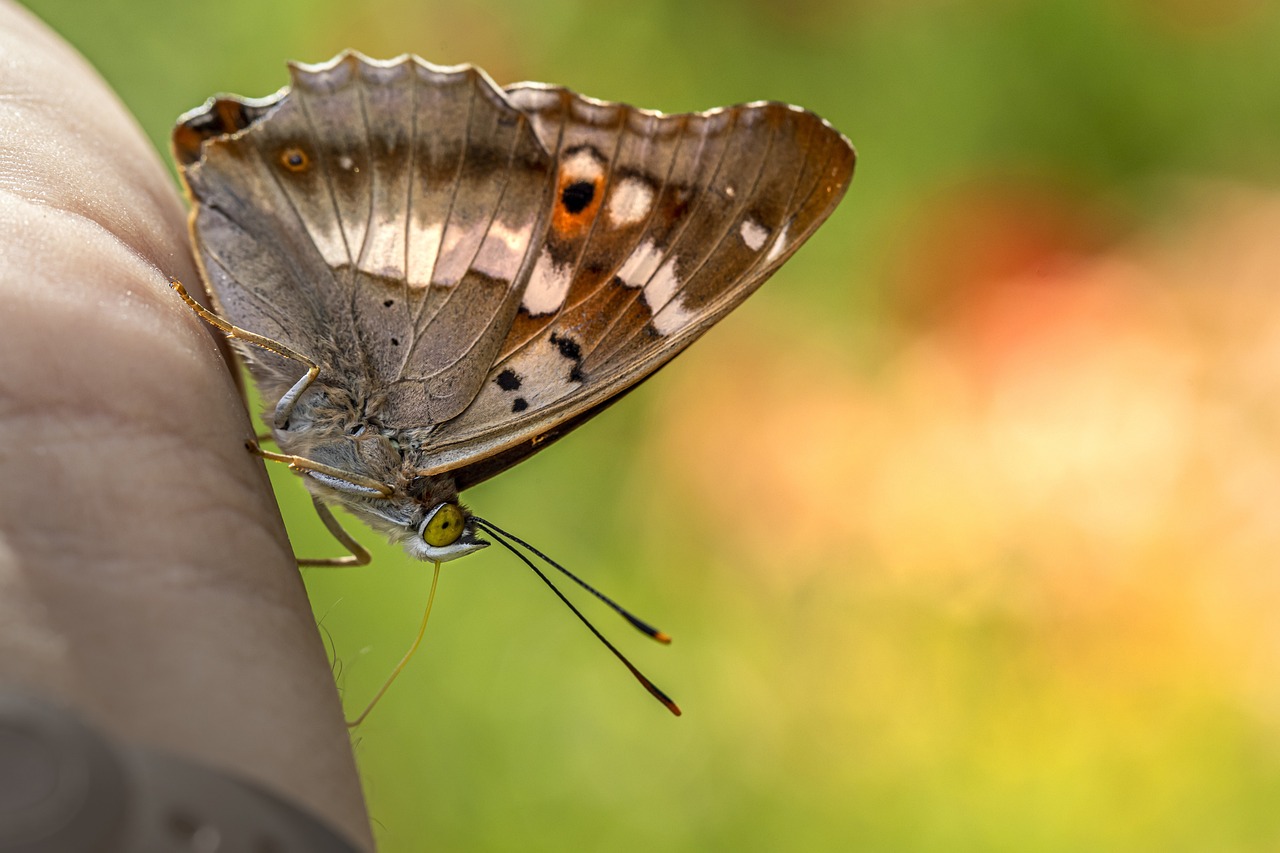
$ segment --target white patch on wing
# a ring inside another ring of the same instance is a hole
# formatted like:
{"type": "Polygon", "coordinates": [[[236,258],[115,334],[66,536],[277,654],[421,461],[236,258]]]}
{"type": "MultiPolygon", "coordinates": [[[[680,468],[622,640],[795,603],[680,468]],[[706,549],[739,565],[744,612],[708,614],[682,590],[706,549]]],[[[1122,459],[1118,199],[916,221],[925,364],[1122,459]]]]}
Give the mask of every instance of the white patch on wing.
{"type": "Polygon", "coordinates": [[[743,220],[739,233],[744,243],[753,251],[760,251],[768,236],[768,229],[752,219],[748,218],[743,220]]]}
{"type": "Polygon", "coordinates": [[[548,249],[544,248],[538,258],[533,269],[522,300],[522,307],[531,317],[549,314],[559,309],[564,301],[571,283],[571,267],[555,264],[548,249]]]}
{"type": "Polygon", "coordinates": [[[486,230],[481,223],[474,223],[469,226],[451,223],[445,231],[434,273],[432,277],[432,284],[442,286],[452,286],[458,283],[465,274],[477,252],[486,230]]]}
{"type": "Polygon", "coordinates": [[[302,219],[308,234],[312,242],[320,252],[324,260],[330,267],[337,268],[353,262],[348,253],[347,244],[340,220],[333,213],[333,209],[327,199],[322,205],[315,196],[306,194],[290,181],[283,181],[281,187],[302,219]]]}
{"type": "Polygon", "coordinates": [[[681,284],[676,272],[676,258],[673,257],[663,266],[644,289],[644,299],[652,314],[652,325],[662,335],[668,335],[687,325],[695,314],[685,307],[683,297],[677,293],[681,284]]]}
{"type": "Polygon", "coordinates": [[[409,248],[406,275],[409,286],[413,288],[425,288],[429,286],[434,266],[439,252],[442,233],[442,222],[432,222],[424,225],[413,223],[409,233],[409,248]]]}
{"type": "Polygon", "coordinates": [[[340,168],[345,171],[349,171],[353,169],[354,165],[354,160],[349,155],[343,154],[338,157],[337,163],[340,168]]]}
{"type": "Polygon", "coordinates": [[[307,222],[308,235],[319,250],[326,263],[333,268],[338,268],[350,262],[345,238],[339,221],[336,217],[323,222],[311,221],[307,222]]]}
{"type": "Polygon", "coordinates": [[[579,150],[561,162],[561,177],[566,182],[588,181],[593,182],[600,178],[604,172],[601,164],[589,150],[579,150]]]}
{"type": "Polygon", "coordinates": [[[607,209],[610,223],[615,227],[622,227],[642,221],[648,214],[652,206],[654,195],[653,187],[646,181],[633,177],[623,179],[610,190],[607,209]]]}
{"type": "Polygon", "coordinates": [[[696,315],[684,306],[682,299],[674,299],[660,311],[652,317],[652,323],[655,329],[662,335],[669,335],[686,326],[696,315]]]}
{"type": "Polygon", "coordinates": [[[782,252],[786,250],[788,244],[787,235],[790,222],[782,226],[765,258],[766,263],[774,261],[782,252]]]}
{"type": "Polygon", "coordinates": [[[522,228],[512,228],[499,220],[494,220],[488,231],[472,266],[476,270],[492,278],[510,282],[516,277],[530,241],[534,221],[532,217],[522,228]]]}
{"type": "Polygon", "coordinates": [[[406,234],[402,218],[394,221],[380,223],[369,229],[358,265],[359,269],[370,274],[395,279],[404,279],[406,275],[405,265],[406,261],[405,244],[406,234]]]}
{"type": "Polygon", "coordinates": [[[617,275],[624,285],[634,288],[644,286],[652,276],[662,260],[663,252],[652,240],[645,240],[635,249],[618,270],[617,275]]]}

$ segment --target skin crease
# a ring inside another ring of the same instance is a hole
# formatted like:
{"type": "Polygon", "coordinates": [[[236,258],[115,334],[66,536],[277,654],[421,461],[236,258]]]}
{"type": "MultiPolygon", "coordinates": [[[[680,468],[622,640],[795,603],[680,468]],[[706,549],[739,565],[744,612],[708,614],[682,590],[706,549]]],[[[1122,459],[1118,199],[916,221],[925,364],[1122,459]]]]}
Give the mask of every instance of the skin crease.
{"type": "Polygon", "coordinates": [[[257,783],[323,819],[363,850],[374,849],[349,740],[331,673],[262,464],[243,449],[252,429],[216,340],[166,286],[169,275],[200,291],[187,240],[185,209],[172,179],[123,107],[84,60],[25,11],[0,0],[0,208],[0,624],[0,687],[19,687],[62,704],[117,737],[170,751],[257,783]]]}

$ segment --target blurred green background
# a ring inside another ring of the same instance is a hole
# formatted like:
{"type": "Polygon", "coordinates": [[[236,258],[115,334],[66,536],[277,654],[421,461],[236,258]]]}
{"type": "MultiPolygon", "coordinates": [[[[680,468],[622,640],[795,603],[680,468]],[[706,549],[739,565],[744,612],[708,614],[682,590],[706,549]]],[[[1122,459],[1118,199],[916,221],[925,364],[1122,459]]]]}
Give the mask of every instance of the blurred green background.
{"type": "MultiPolygon", "coordinates": [[[[1280,7],[1264,0],[865,0],[483,3],[41,0],[27,4],[100,68],[163,152],[173,118],[218,90],[264,96],[285,83],[284,59],[320,61],[349,46],[381,58],[412,51],[438,63],[478,63],[503,84],[531,78],[564,84],[590,95],[674,112],[760,98],[795,101],[825,116],[859,147],[859,171],[843,207],[771,284],[667,371],[574,436],[465,496],[478,512],[528,539],[676,637],[669,650],[647,642],[598,607],[587,611],[686,711],[678,721],[652,701],[516,559],[495,548],[447,567],[425,647],[355,739],[375,828],[383,850],[1280,850],[1280,93],[1280,7]]],[[[430,572],[380,545],[372,568],[306,574],[350,715],[362,708],[413,637],[430,572]]],[[[299,554],[335,554],[294,478],[276,470],[282,506],[299,554]]]]}

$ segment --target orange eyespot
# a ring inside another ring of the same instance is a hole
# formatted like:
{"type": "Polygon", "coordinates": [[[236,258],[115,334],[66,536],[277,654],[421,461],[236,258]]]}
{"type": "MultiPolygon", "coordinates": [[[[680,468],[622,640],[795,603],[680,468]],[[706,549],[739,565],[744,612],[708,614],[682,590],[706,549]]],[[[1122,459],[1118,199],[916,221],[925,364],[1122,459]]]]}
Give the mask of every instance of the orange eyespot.
{"type": "Polygon", "coordinates": [[[556,205],[553,217],[553,227],[562,237],[569,238],[577,236],[587,229],[600,207],[601,201],[602,178],[586,179],[574,179],[563,173],[557,187],[556,205]]]}
{"type": "Polygon", "coordinates": [[[298,173],[306,170],[310,165],[310,159],[304,150],[296,146],[289,146],[282,150],[279,157],[280,164],[286,169],[292,172],[298,173]]]}

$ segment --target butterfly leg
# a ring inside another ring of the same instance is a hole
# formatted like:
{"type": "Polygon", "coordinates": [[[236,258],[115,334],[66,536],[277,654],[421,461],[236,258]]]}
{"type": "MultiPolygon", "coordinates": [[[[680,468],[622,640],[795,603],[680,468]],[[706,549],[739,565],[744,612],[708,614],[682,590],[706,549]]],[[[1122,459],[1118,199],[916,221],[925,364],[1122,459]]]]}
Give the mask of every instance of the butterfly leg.
{"type": "Polygon", "coordinates": [[[327,529],[350,553],[345,557],[297,559],[299,566],[325,566],[330,567],[367,565],[371,560],[371,554],[344,530],[329,508],[319,500],[313,497],[313,503],[317,513],[327,529]]]}
{"type": "MultiPolygon", "coordinates": [[[[344,472],[303,457],[282,454],[264,450],[255,441],[247,441],[246,448],[261,458],[286,464],[295,472],[309,474],[330,485],[337,485],[348,490],[356,489],[367,489],[370,493],[387,496],[392,493],[391,487],[344,472]]],[[[298,566],[360,566],[368,564],[371,559],[370,553],[345,531],[326,505],[313,496],[312,500],[318,515],[330,533],[350,552],[348,556],[332,558],[298,558],[298,566]]]]}
{"type": "Polygon", "coordinates": [[[291,412],[298,399],[319,374],[319,367],[310,359],[293,349],[279,342],[237,327],[195,301],[178,279],[170,279],[170,285],[184,302],[205,322],[221,331],[229,338],[238,339],[306,366],[307,371],[280,399],[276,406],[273,419],[275,428],[283,428],[287,423],[291,412]]]}
{"type": "Polygon", "coordinates": [[[298,473],[308,473],[316,477],[320,482],[343,491],[382,497],[389,497],[394,491],[392,487],[384,483],[348,472],[299,456],[278,453],[262,449],[255,440],[248,440],[245,447],[252,453],[266,460],[285,464],[298,473]]]}

